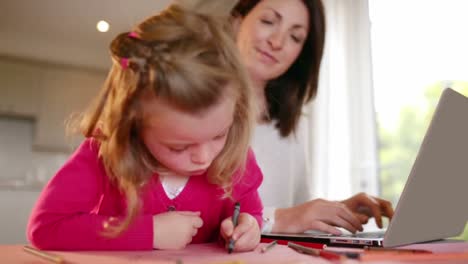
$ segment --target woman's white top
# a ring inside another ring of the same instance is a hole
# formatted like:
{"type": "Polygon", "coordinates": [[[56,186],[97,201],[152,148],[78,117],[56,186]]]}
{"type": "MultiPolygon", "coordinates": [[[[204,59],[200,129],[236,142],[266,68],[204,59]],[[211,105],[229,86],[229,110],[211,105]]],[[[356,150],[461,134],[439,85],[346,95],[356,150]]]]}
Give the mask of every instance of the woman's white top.
{"type": "Polygon", "coordinates": [[[268,124],[258,124],[255,130],[252,145],[257,161],[264,175],[263,182],[259,190],[264,206],[264,225],[263,232],[267,232],[271,230],[275,208],[284,207],[289,207],[293,205],[307,201],[310,197],[310,191],[308,190],[306,166],[306,145],[307,139],[303,123],[297,133],[287,138],[281,138],[277,130],[272,123],[268,124]]]}

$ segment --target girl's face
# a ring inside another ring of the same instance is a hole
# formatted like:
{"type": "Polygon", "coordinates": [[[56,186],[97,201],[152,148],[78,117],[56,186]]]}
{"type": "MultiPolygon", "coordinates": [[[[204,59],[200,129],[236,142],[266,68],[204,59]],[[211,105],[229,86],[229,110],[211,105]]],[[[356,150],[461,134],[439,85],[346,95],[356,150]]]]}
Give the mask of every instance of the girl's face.
{"type": "Polygon", "coordinates": [[[240,20],[238,25],[237,44],[246,66],[250,74],[254,80],[267,81],[274,79],[286,72],[288,68],[292,65],[300,53],[308,34],[309,28],[309,15],[306,7],[302,0],[261,0],[245,17],[240,20]]]}
{"type": "Polygon", "coordinates": [[[160,99],[153,99],[145,106],[145,110],[149,117],[145,120],[145,124],[141,135],[146,146],[156,160],[169,170],[177,175],[182,176],[198,175],[205,172],[224,147],[230,128],[232,124],[235,106],[234,100],[225,97],[218,104],[198,114],[188,113],[179,110],[173,107],[166,102],[160,99]]]}

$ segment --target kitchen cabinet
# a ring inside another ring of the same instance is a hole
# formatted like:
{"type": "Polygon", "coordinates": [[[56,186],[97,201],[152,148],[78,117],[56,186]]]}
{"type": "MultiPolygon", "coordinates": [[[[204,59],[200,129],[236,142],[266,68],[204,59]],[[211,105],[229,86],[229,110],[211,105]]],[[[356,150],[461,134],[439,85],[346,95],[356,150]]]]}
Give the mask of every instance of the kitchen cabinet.
{"type": "Polygon", "coordinates": [[[41,103],[40,96],[42,92],[42,68],[36,63],[32,63],[20,60],[6,59],[0,59],[0,114],[9,116],[32,117],[38,112],[41,103]]]}
{"type": "Polygon", "coordinates": [[[33,149],[37,151],[58,152],[70,152],[83,138],[78,136],[69,138],[66,135],[66,121],[74,113],[82,113],[97,95],[106,78],[106,71],[66,65],[60,65],[42,62],[0,56],[0,115],[32,119],[35,123],[33,137],[33,149]]]}
{"type": "Polygon", "coordinates": [[[66,121],[73,114],[78,114],[83,112],[96,96],[104,82],[106,75],[102,72],[80,68],[51,66],[44,70],[43,80],[42,84],[43,94],[40,107],[37,116],[37,126],[33,145],[36,150],[55,151],[69,152],[81,140],[80,136],[71,138],[66,136],[66,121]]]}

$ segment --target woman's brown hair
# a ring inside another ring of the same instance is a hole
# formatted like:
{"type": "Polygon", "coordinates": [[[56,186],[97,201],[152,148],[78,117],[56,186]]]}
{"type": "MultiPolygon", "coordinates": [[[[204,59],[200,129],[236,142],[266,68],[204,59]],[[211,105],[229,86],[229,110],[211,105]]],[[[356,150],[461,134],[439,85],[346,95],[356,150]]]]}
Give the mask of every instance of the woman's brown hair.
{"type": "MultiPolygon", "coordinates": [[[[323,5],[321,0],[302,0],[307,8],[309,15],[309,31],[301,52],[296,60],[286,72],[277,78],[269,81],[266,87],[265,94],[268,106],[268,112],[269,118],[273,120],[277,129],[282,137],[286,137],[295,132],[302,112],[303,105],[307,103],[315,97],[317,93],[320,67],[323,54],[325,39],[325,14],[323,5]]],[[[240,0],[231,13],[235,17],[244,17],[262,0],[240,0]]]]}

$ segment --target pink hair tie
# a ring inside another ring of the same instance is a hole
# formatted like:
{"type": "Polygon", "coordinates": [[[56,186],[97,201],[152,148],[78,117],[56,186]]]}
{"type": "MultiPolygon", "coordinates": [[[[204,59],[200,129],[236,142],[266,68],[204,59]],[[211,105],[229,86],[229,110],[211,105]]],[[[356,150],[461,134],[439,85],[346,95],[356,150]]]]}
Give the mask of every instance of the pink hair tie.
{"type": "Polygon", "coordinates": [[[120,61],[121,66],[124,70],[128,68],[129,66],[129,62],[130,62],[128,58],[121,58],[120,61]]]}
{"type": "Polygon", "coordinates": [[[135,32],[131,31],[133,32],[129,32],[128,37],[129,37],[137,39],[139,38],[139,35],[135,32]]]}

